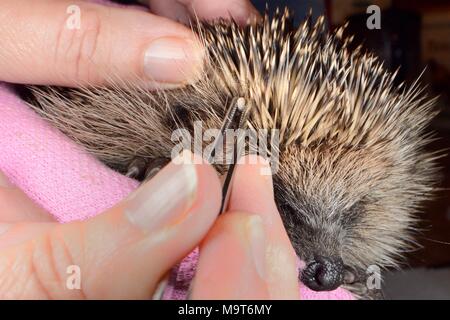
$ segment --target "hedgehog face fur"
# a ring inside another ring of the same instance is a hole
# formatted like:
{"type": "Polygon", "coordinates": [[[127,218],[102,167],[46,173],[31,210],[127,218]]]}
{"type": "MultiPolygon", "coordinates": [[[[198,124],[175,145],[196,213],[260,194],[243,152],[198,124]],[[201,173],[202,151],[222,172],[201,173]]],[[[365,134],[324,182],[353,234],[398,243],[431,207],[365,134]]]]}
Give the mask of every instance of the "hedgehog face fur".
{"type": "Polygon", "coordinates": [[[292,28],[288,10],[271,20],[266,15],[260,24],[240,28],[235,23],[221,22],[200,25],[196,30],[208,49],[208,57],[202,78],[198,82],[180,89],[152,92],[136,87],[66,89],[34,87],[32,106],[61,130],[113,168],[125,173],[131,161],[137,156],[149,159],[169,157],[174,144],[171,138],[172,131],[181,127],[192,128],[193,121],[201,120],[210,128],[219,128],[229,101],[236,97],[244,97],[250,106],[249,126],[253,128],[278,129],[280,134],[279,168],[274,177],[275,198],[290,238],[297,253],[306,265],[301,277],[308,286],[316,290],[328,290],[356,279],[350,288],[360,296],[371,297],[365,286],[366,269],[373,264],[382,268],[396,266],[398,260],[413,244],[411,233],[415,219],[413,215],[432,190],[435,175],[434,156],[422,150],[431,137],[424,134],[424,130],[435,113],[432,109],[433,101],[423,97],[423,92],[415,83],[411,88],[393,87],[394,75],[387,72],[374,56],[347,49],[348,41],[342,38],[342,29],[331,35],[326,32],[322,17],[313,25],[309,18],[297,29],[292,28]]]}

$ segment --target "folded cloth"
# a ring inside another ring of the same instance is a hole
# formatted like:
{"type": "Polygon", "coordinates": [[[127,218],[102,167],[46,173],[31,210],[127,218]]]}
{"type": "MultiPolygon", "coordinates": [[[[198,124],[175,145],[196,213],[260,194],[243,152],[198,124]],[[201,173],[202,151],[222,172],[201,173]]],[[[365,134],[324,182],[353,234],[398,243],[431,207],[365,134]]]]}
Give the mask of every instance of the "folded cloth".
{"type": "MultiPolygon", "coordinates": [[[[41,118],[24,103],[14,92],[8,84],[0,83],[0,169],[14,184],[20,188],[34,201],[49,212],[61,223],[86,219],[102,212],[119,202],[138,186],[138,182],[111,170],[41,118]]],[[[186,293],[195,271],[196,263],[198,259],[198,250],[194,250],[175,268],[163,297],[167,299],[186,299],[186,293]]],[[[329,292],[313,292],[301,284],[301,295],[303,299],[352,299],[352,295],[344,289],[339,289],[329,292]]]]}

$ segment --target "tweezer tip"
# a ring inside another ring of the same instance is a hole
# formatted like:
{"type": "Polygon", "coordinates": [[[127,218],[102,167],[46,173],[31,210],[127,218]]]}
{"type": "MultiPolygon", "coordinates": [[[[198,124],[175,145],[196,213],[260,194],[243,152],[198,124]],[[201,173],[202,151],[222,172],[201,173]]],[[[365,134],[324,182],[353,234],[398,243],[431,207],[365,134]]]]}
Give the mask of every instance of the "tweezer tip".
{"type": "Polygon", "coordinates": [[[241,97],[237,99],[236,104],[239,111],[244,111],[246,107],[245,104],[245,99],[242,97],[241,97]]]}

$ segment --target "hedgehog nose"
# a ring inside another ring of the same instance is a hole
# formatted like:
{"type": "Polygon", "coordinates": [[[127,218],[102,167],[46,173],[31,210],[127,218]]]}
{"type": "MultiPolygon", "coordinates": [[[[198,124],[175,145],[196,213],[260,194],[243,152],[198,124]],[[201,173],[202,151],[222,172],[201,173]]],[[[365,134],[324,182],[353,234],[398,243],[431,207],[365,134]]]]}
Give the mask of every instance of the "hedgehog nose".
{"type": "Polygon", "coordinates": [[[345,271],[343,262],[341,258],[333,258],[318,256],[311,262],[307,266],[303,271],[301,277],[302,282],[311,289],[317,291],[329,291],[333,290],[337,288],[343,283],[344,279],[344,271],[345,271]]]}

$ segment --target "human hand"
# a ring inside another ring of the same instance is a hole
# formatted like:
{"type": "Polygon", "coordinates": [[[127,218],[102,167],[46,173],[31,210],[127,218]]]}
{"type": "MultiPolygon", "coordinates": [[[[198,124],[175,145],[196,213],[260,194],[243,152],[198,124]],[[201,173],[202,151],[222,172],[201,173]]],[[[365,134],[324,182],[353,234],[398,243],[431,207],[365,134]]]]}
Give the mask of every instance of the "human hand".
{"type": "Polygon", "coordinates": [[[295,255],[283,227],[274,203],[270,177],[259,175],[259,165],[238,165],[233,183],[229,211],[215,222],[221,199],[220,183],[216,173],[211,166],[204,164],[195,165],[187,163],[180,165],[171,163],[150,181],[144,184],[124,201],[106,212],[86,221],[61,224],[49,221],[43,210],[39,209],[3,176],[0,180],[0,221],[0,297],[12,299],[23,298],[35,299],[52,298],[62,299],[91,298],[103,299],[114,298],[150,298],[161,277],[175,264],[202,241],[200,258],[191,298],[227,298],[231,299],[270,298],[297,298],[299,293],[295,263],[295,255]],[[67,285],[68,266],[77,266],[80,272],[80,290],[70,290],[67,285]]]}
{"type": "Polygon", "coordinates": [[[191,80],[202,67],[203,49],[189,28],[173,20],[186,21],[195,14],[200,19],[210,19],[231,16],[241,23],[258,14],[248,0],[223,0],[219,1],[203,0],[147,0],[152,13],[130,7],[105,5],[84,1],[62,0],[2,0],[0,6],[0,40],[2,47],[0,54],[0,81],[16,83],[73,86],[82,84],[101,85],[116,79],[129,83],[136,81],[148,83],[149,88],[156,86],[171,86],[191,80]]]}
{"type": "Polygon", "coordinates": [[[219,217],[200,247],[200,256],[194,281],[191,298],[196,299],[299,299],[298,271],[296,265],[296,255],[288,237],[274,200],[272,176],[260,174],[270,172],[269,163],[260,157],[252,156],[246,156],[242,164],[237,165],[233,176],[228,211],[219,217]]]}

